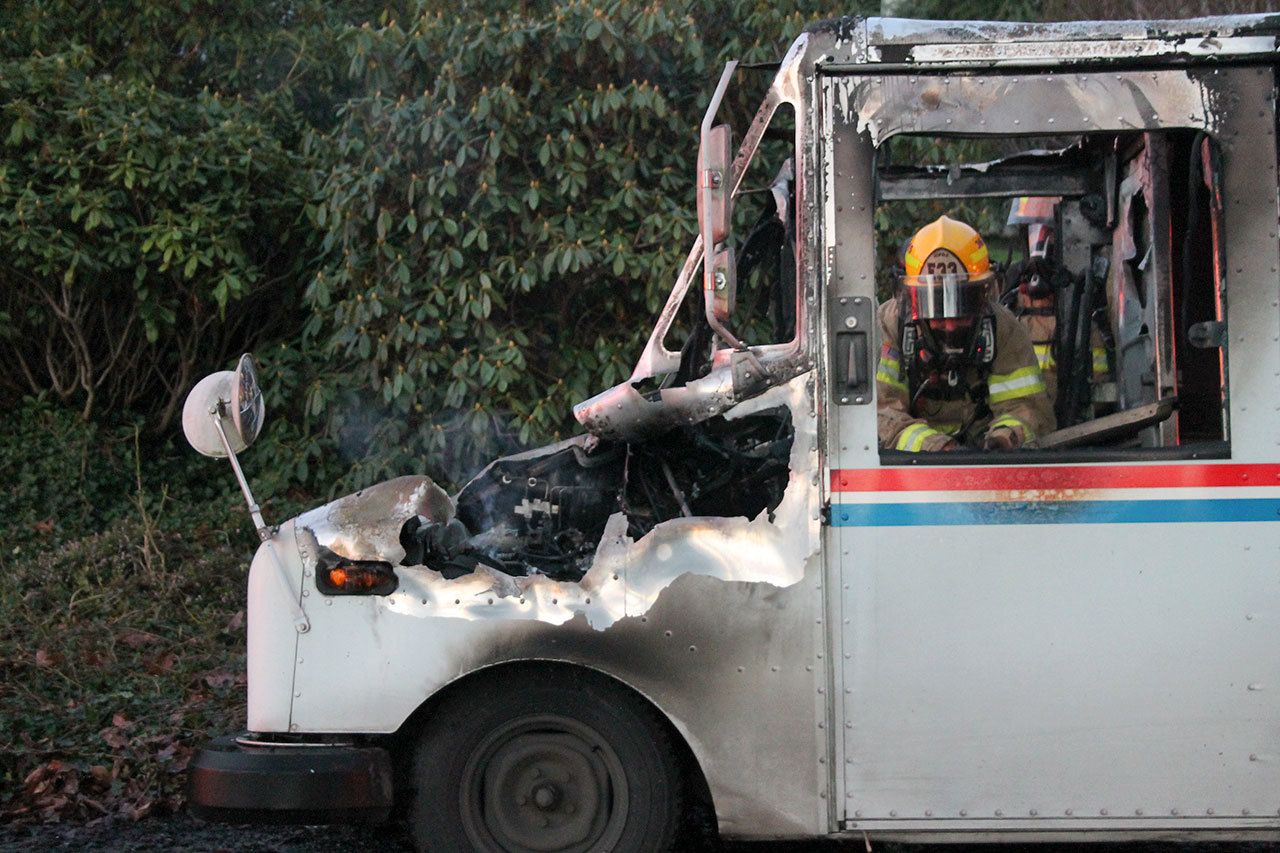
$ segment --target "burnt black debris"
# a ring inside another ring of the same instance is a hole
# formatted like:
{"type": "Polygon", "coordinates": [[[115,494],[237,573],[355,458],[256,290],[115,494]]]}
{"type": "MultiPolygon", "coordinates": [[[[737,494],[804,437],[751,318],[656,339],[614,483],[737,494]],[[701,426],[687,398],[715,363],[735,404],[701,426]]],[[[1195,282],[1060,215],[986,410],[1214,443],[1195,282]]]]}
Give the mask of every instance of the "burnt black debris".
{"type": "Polygon", "coordinates": [[[630,445],[623,508],[629,523],[629,535],[638,540],[660,522],[680,516],[724,517],[739,516],[751,518],[768,509],[770,516],[779,504],[789,478],[789,460],[794,433],[789,410],[783,407],[730,421],[718,416],[696,426],[674,430],[659,441],[630,445]]]}
{"type": "Polygon", "coordinates": [[[422,565],[430,561],[446,578],[451,579],[471,573],[476,567],[475,562],[466,560],[463,551],[469,534],[466,528],[455,519],[450,519],[445,523],[439,523],[419,514],[407,519],[400,531],[398,540],[406,552],[402,564],[407,566],[422,565]]]}
{"type": "Polygon", "coordinates": [[[467,575],[483,564],[517,577],[541,573],[558,580],[577,581],[586,573],[611,515],[624,512],[629,537],[639,540],[661,522],[680,517],[755,517],[767,510],[771,522],[789,480],[794,429],[789,409],[781,407],[731,420],[718,416],[695,425],[676,428],[646,442],[618,443],[583,436],[543,449],[494,461],[456,496],[456,518],[445,524],[414,516],[401,529],[400,541],[406,553],[403,565],[424,565],[451,579],[467,575]]]}

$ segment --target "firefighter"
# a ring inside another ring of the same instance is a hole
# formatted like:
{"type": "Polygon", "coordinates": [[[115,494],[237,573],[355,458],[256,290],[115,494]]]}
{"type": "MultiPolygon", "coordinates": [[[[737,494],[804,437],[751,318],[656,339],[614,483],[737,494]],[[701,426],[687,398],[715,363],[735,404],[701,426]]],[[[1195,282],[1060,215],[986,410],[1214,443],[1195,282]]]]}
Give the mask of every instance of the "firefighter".
{"type": "MultiPolygon", "coordinates": [[[[1071,275],[1052,261],[1053,253],[1055,209],[1060,199],[1055,197],[1021,197],[1013,201],[1008,221],[1009,226],[1023,225],[1027,228],[1028,258],[1010,266],[1005,277],[1007,290],[1001,301],[1010,307],[1031,338],[1051,402],[1056,405],[1058,384],[1058,352],[1061,345],[1058,318],[1058,295],[1072,285],[1071,275]]],[[[1095,384],[1111,381],[1106,344],[1101,329],[1095,321],[1092,325],[1090,349],[1090,381],[1095,384]]]]}
{"type": "Polygon", "coordinates": [[[954,450],[964,447],[1011,451],[1055,428],[1054,414],[1029,336],[1012,314],[989,297],[994,279],[985,242],[969,225],[944,216],[920,229],[907,246],[897,297],[881,305],[878,314],[883,342],[876,374],[880,447],[908,451],[954,450]]]}

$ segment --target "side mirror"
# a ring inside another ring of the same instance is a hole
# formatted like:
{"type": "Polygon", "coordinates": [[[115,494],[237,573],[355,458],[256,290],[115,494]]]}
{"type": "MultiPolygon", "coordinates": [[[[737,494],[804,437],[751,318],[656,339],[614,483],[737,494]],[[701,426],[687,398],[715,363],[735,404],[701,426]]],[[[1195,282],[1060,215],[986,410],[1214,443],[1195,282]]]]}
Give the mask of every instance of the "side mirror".
{"type": "Polygon", "coordinates": [[[262,394],[256,378],[256,372],[252,356],[246,353],[239,359],[231,392],[230,406],[233,425],[241,441],[246,447],[252,444],[259,434],[264,420],[265,408],[262,394]]]}
{"type": "Polygon", "coordinates": [[[726,327],[734,308],[736,290],[734,254],[731,246],[724,245],[729,241],[732,210],[732,132],[728,125],[714,125],[715,116],[737,66],[736,60],[726,64],[701,124],[697,182],[699,223],[703,254],[703,291],[706,319],[713,332],[727,345],[738,350],[745,350],[747,346],[726,327]]]}
{"type": "Polygon", "coordinates": [[[235,371],[220,371],[204,378],[189,393],[184,404],[182,420],[184,434],[192,448],[203,455],[219,458],[242,451],[256,439],[263,423],[265,410],[251,355],[242,355],[235,371]]]}
{"type": "Polygon", "coordinates": [[[730,175],[732,156],[732,132],[730,126],[721,124],[707,130],[699,150],[698,179],[698,217],[704,244],[704,296],[708,309],[721,324],[727,323],[733,312],[736,300],[736,288],[734,254],[732,247],[720,248],[729,238],[732,210],[730,175]]]}
{"type": "Polygon", "coordinates": [[[729,171],[732,159],[732,129],[727,125],[722,124],[711,128],[700,145],[698,161],[698,178],[697,213],[701,232],[705,237],[709,232],[712,245],[723,243],[729,236],[732,205],[729,183],[729,171]]]}
{"type": "MultiPolygon", "coordinates": [[[[265,522],[236,456],[256,439],[264,419],[264,405],[251,355],[245,354],[240,359],[235,370],[218,372],[204,378],[191,390],[184,404],[182,419],[185,437],[196,451],[209,457],[228,458],[259,536],[265,542],[276,533],[265,522]]],[[[299,621],[299,612],[295,612],[295,624],[300,632],[307,630],[305,616],[299,621]]]]}

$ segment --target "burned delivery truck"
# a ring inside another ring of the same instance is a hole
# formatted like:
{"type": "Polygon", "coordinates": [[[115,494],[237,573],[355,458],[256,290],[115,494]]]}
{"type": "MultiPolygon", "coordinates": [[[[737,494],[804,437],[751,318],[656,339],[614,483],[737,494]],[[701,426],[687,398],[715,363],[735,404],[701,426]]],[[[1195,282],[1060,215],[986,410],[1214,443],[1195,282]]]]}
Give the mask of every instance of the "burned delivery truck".
{"type": "MultiPolygon", "coordinates": [[[[1276,131],[1278,15],[1174,21],[1043,24],[836,19],[804,31],[779,63],[755,118],[736,134],[716,116],[738,69],[724,69],[701,127],[697,173],[699,233],[629,380],[576,406],[581,436],[492,462],[453,496],[419,473],[385,482],[271,526],[243,487],[262,541],[248,576],[248,731],[212,742],[192,764],[192,808],[211,818],[377,822],[404,813],[420,849],[508,851],[670,850],[715,832],[731,838],[1062,839],[1071,833],[1232,839],[1280,831],[1280,257],[1276,131]],[[948,454],[883,442],[876,431],[888,353],[876,316],[902,256],[892,229],[924,212],[956,211],[1009,229],[986,234],[997,269],[990,298],[1036,319],[1036,357],[1024,385],[1051,373],[1055,427],[1002,452],[951,442],[948,454]]],[[[257,436],[264,408],[249,358],[192,390],[183,423],[196,450],[232,460],[257,436]]]]}

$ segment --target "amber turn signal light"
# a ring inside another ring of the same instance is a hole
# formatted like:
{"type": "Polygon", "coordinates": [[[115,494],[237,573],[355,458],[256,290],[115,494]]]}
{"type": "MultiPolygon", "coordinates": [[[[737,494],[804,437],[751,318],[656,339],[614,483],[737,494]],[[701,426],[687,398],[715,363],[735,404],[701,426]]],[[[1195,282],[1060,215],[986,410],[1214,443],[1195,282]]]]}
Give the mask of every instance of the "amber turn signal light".
{"type": "Polygon", "coordinates": [[[384,562],[368,561],[343,561],[336,565],[320,569],[317,573],[318,586],[322,592],[332,595],[386,595],[394,592],[398,585],[398,579],[390,565],[384,562]]]}

